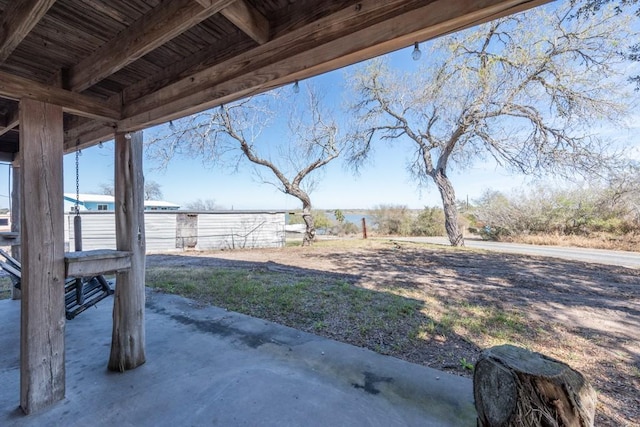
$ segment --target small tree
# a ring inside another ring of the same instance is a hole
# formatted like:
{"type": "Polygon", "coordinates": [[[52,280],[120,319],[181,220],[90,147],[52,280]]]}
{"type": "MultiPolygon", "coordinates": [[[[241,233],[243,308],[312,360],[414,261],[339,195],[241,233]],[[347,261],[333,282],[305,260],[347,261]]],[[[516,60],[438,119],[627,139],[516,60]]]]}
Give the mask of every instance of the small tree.
{"type": "Polygon", "coordinates": [[[405,236],[410,235],[413,221],[412,213],[411,212],[406,205],[389,205],[384,204],[376,206],[371,213],[377,232],[383,235],[396,235],[405,236]]]}
{"type": "MultiPolygon", "coordinates": [[[[145,182],[144,187],[144,200],[160,200],[163,198],[163,194],[161,190],[161,185],[154,181],[150,180],[145,182]]],[[[102,183],[99,185],[101,194],[115,196],[113,180],[109,183],[102,183]]]]}
{"type": "Polygon", "coordinates": [[[591,134],[590,127],[599,120],[615,122],[629,110],[621,91],[617,65],[623,60],[618,51],[628,38],[627,24],[623,16],[604,12],[588,19],[574,18],[575,11],[562,4],[558,9],[541,8],[495,21],[479,27],[439,39],[434,43],[427,66],[416,73],[403,76],[382,60],[375,60],[357,70],[351,78],[356,101],[351,106],[357,117],[357,124],[352,136],[351,161],[357,169],[367,158],[376,139],[411,141],[415,149],[408,168],[420,184],[434,183],[440,193],[444,210],[446,231],[452,245],[464,245],[464,239],[458,223],[455,192],[448,175],[453,164],[463,169],[477,161],[492,159],[505,168],[524,174],[554,173],[569,176],[574,173],[599,173],[611,164],[614,157],[607,142],[591,134]]]}
{"type": "Polygon", "coordinates": [[[197,199],[197,200],[187,203],[185,206],[186,209],[194,211],[209,211],[220,210],[221,208],[215,201],[214,199],[197,199]]]}
{"type": "Polygon", "coordinates": [[[144,200],[161,200],[163,197],[163,193],[162,193],[160,184],[154,181],[145,181],[144,190],[144,200]]]}
{"type": "Polygon", "coordinates": [[[444,213],[441,208],[433,207],[425,207],[418,215],[413,222],[411,228],[411,236],[443,236],[446,232],[444,228],[444,213]]]}

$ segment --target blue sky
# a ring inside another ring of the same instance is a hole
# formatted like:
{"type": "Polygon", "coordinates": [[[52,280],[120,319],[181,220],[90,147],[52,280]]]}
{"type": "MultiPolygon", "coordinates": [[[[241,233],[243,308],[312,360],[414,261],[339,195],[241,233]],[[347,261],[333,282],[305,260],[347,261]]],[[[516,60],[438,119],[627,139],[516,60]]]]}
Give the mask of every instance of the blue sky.
{"type": "MultiPolygon", "coordinates": [[[[407,143],[394,147],[379,143],[371,160],[357,175],[347,168],[340,158],[326,167],[319,185],[311,195],[314,207],[321,209],[344,209],[371,208],[381,204],[397,204],[416,209],[426,206],[441,206],[439,195],[434,186],[419,189],[406,171],[406,160],[413,148],[407,143]]],[[[224,209],[296,209],[300,207],[299,201],[278,191],[275,187],[262,183],[253,176],[251,167],[242,168],[239,173],[232,173],[226,169],[205,167],[200,159],[174,158],[165,170],[158,170],[155,163],[145,158],[145,179],[159,182],[165,200],[182,205],[198,199],[212,199],[224,209]]],[[[458,199],[478,199],[486,189],[509,191],[527,184],[527,178],[509,174],[492,163],[477,163],[467,170],[450,172],[449,176],[453,183],[458,199]]],[[[113,179],[113,142],[109,141],[101,148],[97,146],[84,150],[80,158],[80,193],[99,193],[100,184],[109,184],[113,179]]],[[[324,91],[331,102],[342,103],[343,82],[349,71],[342,69],[311,79],[314,85],[324,91]]],[[[397,52],[390,54],[392,65],[408,71],[415,70],[420,64],[410,58],[413,47],[408,47],[397,52]]],[[[636,144],[635,153],[640,160],[640,142],[632,140],[638,129],[634,119],[628,129],[603,129],[604,133],[621,141],[632,141],[636,144]]],[[[64,191],[75,193],[75,154],[67,154],[64,159],[64,191]]],[[[9,207],[9,165],[0,165],[0,207],[9,207]]],[[[426,47],[424,46],[421,61],[426,61],[426,47]]],[[[154,133],[154,129],[149,129],[146,134],[154,133]]]]}

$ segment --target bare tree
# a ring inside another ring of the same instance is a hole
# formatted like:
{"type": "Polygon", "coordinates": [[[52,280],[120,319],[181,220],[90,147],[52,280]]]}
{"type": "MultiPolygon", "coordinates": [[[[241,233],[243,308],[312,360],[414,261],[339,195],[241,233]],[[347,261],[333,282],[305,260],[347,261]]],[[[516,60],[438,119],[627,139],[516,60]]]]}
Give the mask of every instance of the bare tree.
{"type": "Polygon", "coordinates": [[[150,141],[147,148],[148,156],[165,164],[175,155],[180,154],[200,157],[209,165],[219,163],[230,165],[237,171],[244,159],[255,165],[254,173],[261,181],[275,186],[281,191],[298,199],[302,204],[302,214],[306,227],[303,244],[309,246],[316,238],[310,193],[316,184],[317,172],[339,156],[346,139],[341,137],[338,127],[327,108],[322,105],[321,98],[315,90],[307,85],[306,96],[302,94],[283,94],[278,90],[204,112],[174,123],[169,134],[150,141]],[[288,133],[285,137],[275,136],[274,129],[288,127],[288,133]]]}
{"type": "Polygon", "coordinates": [[[357,169],[367,157],[376,138],[390,141],[409,140],[415,149],[408,168],[420,184],[434,183],[441,194],[445,215],[445,227],[452,246],[464,245],[463,236],[459,227],[454,188],[447,175],[453,165],[463,168],[491,157],[502,167],[524,174],[558,173],[565,174],[598,172],[615,157],[605,141],[589,133],[592,124],[618,120],[627,112],[617,67],[624,59],[615,48],[624,44],[627,25],[621,14],[601,13],[588,19],[575,18],[575,14],[565,5],[557,9],[543,8],[502,19],[435,41],[427,66],[415,74],[401,75],[382,60],[373,60],[351,77],[355,99],[353,106],[357,119],[349,157],[357,169]]]}
{"type": "MultiPolygon", "coordinates": [[[[163,196],[161,189],[161,185],[155,181],[145,181],[144,188],[144,200],[161,200],[163,196]]],[[[101,194],[113,196],[115,195],[114,190],[114,184],[112,180],[111,182],[107,183],[103,183],[99,184],[101,194]]]]}
{"type": "Polygon", "coordinates": [[[103,183],[99,184],[100,190],[99,190],[101,194],[106,195],[113,196],[115,195],[114,184],[112,180],[110,183],[103,183]]]}
{"type": "Polygon", "coordinates": [[[163,197],[163,193],[162,193],[160,184],[154,181],[145,181],[144,188],[144,200],[161,200],[163,197]]]}
{"type": "Polygon", "coordinates": [[[214,199],[197,199],[197,200],[187,203],[185,207],[186,209],[196,211],[212,211],[221,209],[221,207],[216,203],[214,199]]]}

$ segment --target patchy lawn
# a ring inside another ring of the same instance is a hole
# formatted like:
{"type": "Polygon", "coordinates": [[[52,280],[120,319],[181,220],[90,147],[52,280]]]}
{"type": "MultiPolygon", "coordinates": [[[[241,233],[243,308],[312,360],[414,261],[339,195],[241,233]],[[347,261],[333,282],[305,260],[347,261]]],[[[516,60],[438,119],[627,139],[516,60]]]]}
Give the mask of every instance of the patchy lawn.
{"type": "Polygon", "coordinates": [[[443,248],[417,244],[354,240],[320,242],[311,248],[293,247],[270,249],[148,256],[147,285],[232,310],[259,317],[417,363],[469,377],[481,349],[504,343],[519,345],[561,360],[584,373],[598,392],[597,425],[619,426],[639,424],[640,414],[640,270],[537,257],[492,253],[475,250],[443,248]]]}

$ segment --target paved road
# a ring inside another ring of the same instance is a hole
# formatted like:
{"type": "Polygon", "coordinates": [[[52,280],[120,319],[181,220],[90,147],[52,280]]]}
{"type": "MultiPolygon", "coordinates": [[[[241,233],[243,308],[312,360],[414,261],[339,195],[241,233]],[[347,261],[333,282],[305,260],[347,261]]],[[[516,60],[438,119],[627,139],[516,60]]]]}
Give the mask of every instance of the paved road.
{"type": "MultiPolygon", "coordinates": [[[[618,251],[570,247],[548,246],[495,242],[468,239],[464,241],[468,247],[508,253],[513,253],[529,255],[546,256],[587,262],[621,266],[633,268],[640,268],[640,252],[634,252],[618,251]]],[[[409,237],[405,238],[394,238],[391,240],[421,242],[448,245],[448,241],[446,238],[432,237],[409,237]]]]}

